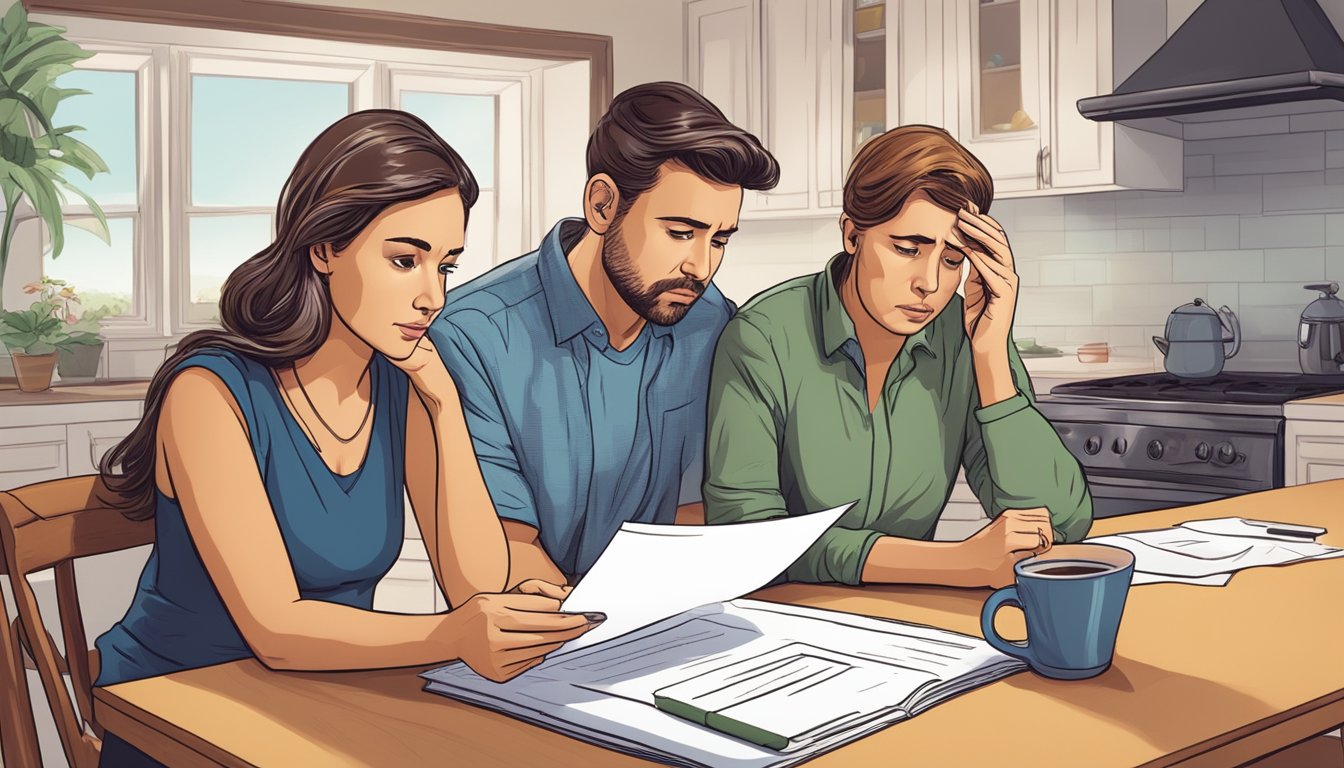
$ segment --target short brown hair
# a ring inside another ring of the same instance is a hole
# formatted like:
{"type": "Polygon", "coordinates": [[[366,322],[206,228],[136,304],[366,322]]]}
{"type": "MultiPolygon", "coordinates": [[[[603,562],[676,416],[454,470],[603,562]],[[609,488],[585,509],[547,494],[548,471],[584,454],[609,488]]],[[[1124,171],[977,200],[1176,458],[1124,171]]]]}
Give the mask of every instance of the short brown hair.
{"type": "Polygon", "coordinates": [[[843,210],[859,230],[867,229],[894,218],[911,195],[922,190],[939,206],[954,211],[973,201],[982,212],[988,212],[993,198],[993,181],[986,167],[942,128],[926,125],[906,125],[886,132],[874,138],[860,150],[850,167],[843,191],[843,210]]]}
{"type": "Polygon", "coordinates": [[[655,185],[661,165],[671,160],[714,182],[756,190],[772,189],[778,182],[779,164],[755,136],[733,124],[706,98],[683,83],[655,82],[635,86],[617,95],[597,125],[587,145],[587,170],[589,178],[605,173],[613,178],[620,196],[617,214],[623,213],[642,194],[655,185]]]}

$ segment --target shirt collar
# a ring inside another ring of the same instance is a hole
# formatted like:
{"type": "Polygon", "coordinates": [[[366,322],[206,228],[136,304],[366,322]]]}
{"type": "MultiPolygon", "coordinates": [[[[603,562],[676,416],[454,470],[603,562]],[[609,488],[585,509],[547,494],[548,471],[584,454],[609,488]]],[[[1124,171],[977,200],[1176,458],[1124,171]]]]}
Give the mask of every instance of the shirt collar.
{"type": "MultiPolygon", "coordinates": [[[[602,328],[601,321],[575,278],[569,263],[565,246],[566,242],[576,242],[576,228],[588,226],[581,218],[566,218],[556,224],[545,237],[539,249],[538,270],[549,313],[556,345],[564,343],[595,326],[602,328]]],[[[652,335],[661,338],[671,333],[675,327],[646,322],[652,335]]]]}
{"type": "MultiPolygon", "coordinates": [[[[841,253],[832,258],[818,276],[816,295],[816,311],[821,327],[822,352],[827,359],[852,342],[854,346],[858,345],[853,323],[840,298],[840,266],[845,254],[841,253]]],[[[929,341],[937,320],[936,316],[916,333],[908,337],[905,347],[913,351],[922,350],[935,359],[938,355],[929,341]]]]}

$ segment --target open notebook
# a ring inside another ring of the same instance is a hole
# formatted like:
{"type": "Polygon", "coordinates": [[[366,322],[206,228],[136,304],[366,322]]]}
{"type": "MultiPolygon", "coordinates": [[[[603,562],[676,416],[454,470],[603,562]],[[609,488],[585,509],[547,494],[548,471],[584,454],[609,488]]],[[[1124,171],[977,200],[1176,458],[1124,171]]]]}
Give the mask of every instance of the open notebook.
{"type": "Polygon", "coordinates": [[[651,626],[557,656],[524,675],[503,684],[491,683],[459,662],[424,673],[428,690],[489,708],[612,749],[676,765],[769,768],[797,763],[911,716],[957,695],[1026,668],[1022,662],[997,652],[979,638],[930,627],[811,608],[740,599],[690,610],[651,626]]]}

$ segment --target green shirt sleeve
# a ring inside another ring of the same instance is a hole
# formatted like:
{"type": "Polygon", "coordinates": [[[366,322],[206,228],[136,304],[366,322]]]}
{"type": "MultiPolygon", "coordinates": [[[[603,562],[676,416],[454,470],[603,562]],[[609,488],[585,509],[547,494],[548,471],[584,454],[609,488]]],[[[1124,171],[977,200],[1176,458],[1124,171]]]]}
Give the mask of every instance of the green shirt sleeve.
{"type": "Polygon", "coordinates": [[[1018,395],[981,409],[974,388],[971,393],[972,418],[967,420],[963,457],[968,482],[990,517],[997,517],[1003,510],[1044,507],[1049,510],[1057,541],[1071,542],[1081,540],[1087,533],[1092,523],[1092,500],[1080,465],[1063,444],[1052,426],[1034,407],[1034,397],[1030,379],[1015,348],[1010,346],[1010,364],[1018,395]]]}
{"type": "MultiPolygon", "coordinates": [[[[706,519],[709,524],[732,523],[766,519],[791,514],[782,492],[779,468],[783,441],[785,391],[781,367],[768,336],[741,314],[728,323],[717,344],[712,369],[707,415],[706,476],[703,491],[706,519]]],[[[845,519],[826,532],[787,572],[788,579],[796,581],[859,584],[864,563],[874,542],[882,535],[879,531],[844,527],[845,519]]]]}

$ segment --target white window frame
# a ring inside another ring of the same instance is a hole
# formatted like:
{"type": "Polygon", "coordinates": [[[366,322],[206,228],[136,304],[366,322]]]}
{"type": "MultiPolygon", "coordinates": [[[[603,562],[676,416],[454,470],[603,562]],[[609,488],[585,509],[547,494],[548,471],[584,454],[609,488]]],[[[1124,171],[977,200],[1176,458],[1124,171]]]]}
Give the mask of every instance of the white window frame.
{"type": "MultiPolygon", "coordinates": [[[[162,307],[162,262],[153,256],[160,253],[161,236],[159,175],[156,168],[155,148],[160,145],[159,84],[154,76],[157,53],[151,48],[87,42],[81,46],[95,55],[76,64],[76,69],[95,71],[129,72],[135,76],[136,204],[100,205],[107,218],[130,218],[135,238],[131,248],[133,276],[132,310],[128,315],[111,316],[102,320],[105,338],[139,338],[148,335],[161,335],[164,329],[162,307]]],[[[92,215],[89,206],[80,198],[67,196],[62,207],[62,218],[86,218],[92,215]]],[[[50,246],[49,235],[43,227],[42,270],[45,274],[45,255],[50,246]]]]}

